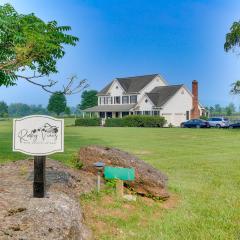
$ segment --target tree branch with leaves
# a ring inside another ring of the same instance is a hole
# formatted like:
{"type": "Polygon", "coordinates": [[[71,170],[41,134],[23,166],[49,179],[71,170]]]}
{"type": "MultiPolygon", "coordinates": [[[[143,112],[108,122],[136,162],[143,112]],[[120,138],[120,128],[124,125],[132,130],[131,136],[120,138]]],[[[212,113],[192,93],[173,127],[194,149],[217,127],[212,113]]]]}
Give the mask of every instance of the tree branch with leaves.
{"type": "MultiPolygon", "coordinates": [[[[53,93],[52,87],[56,85],[58,81],[49,80],[45,83],[42,83],[41,78],[48,78],[50,74],[58,73],[57,66],[57,61],[62,58],[65,54],[64,46],[68,45],[75,46],[79,39],[76,37],[66,33],[72,29],[68,26],[59,26],[56,21],[45,22],[33,14],[19,14],[9,3],[4,5],[0,6],[0,86],[11,86],[16,85],[18,79],[23,79],[37,86],[50,93],[53,93]],[[30,76],[26,74],[33,73],[30,76]]],[[[66,95],[74,94],[79,92],[87,87],[86,79],[80,80],[74,75],[73,77],[69,78],[67,83],[60,92],[66,95]]]]}
{"type": "MultiPolygon", "coordinates": [[[[226,34],[226,40],[224,45],[224,49],[227,53],[228,52],[231,50],[234,52],[237,52],[237,50],[240,46],[240,21],[233,23],[230,29],[230,32],[226,34]]],[[[230,93],[234,95],[236,95],[240,94],[240,80],[238,80],[232,84],[231,87],[230,93]]]]}

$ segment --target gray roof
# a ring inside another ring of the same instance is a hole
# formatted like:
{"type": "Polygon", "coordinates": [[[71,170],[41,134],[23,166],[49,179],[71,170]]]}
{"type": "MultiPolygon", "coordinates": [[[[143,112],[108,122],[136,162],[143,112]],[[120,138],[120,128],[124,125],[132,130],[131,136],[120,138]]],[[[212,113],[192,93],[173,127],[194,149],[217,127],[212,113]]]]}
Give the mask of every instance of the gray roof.
{"type": "Polygon", "coordinates": [[[84,112],[109,112],[107,111],[112,112],[117,112],[128,111],[132,109],[136,104],[128,104],[126,105],[101,105],[85,109],[84,112]]]}
{"type": "MultiPolygon", "coordinates": [[[[138,76],[132,77],[120,78],[116,78],[116,79],[120,84],[126,93],[134,93],[138,92],[142,89],[148,84],[157,76],[160,74],[152,74],[150,75],[138,76]]],[[[97,94],[102,95],[108,94],[107,93],[108,91],[113,81],[105,87],[97,94]]]]}
{"type": "Polygon", "coordinates": [[[156,87],[150,92],[145,94],[150,98],[150,99],[156,107],[160,107],[166,103],[183,85],[172,85],[170,86],[164,86],[156,87]]]}

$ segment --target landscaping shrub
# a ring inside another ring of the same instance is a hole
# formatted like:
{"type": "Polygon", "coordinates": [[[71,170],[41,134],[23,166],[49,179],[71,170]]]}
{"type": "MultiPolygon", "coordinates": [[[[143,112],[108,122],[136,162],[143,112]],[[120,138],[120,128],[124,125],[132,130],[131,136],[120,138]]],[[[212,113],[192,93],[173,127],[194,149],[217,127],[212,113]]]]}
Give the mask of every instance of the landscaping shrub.
{"type": "Polygon", "coordinates": [[[123,127],[124,125],[123,119],[121,118],[108,118],[110,119],[106,119],[105,124],[106,127],[123,127]]]}
{"type": "Polygon", "coordinates": [[[105,126],[108,127],[163,127],[166,123],[166,121],[164,117],[157,116],[153,116],[135,115],[131,115],[121,118],[117,118],[107,119],[105,123],[105,126]]]}
{"type": "Polygon", "coordinates": [[[79,118],[75,120],[75,126],[100,126],[101,120],[100,118],[79,118]]]}

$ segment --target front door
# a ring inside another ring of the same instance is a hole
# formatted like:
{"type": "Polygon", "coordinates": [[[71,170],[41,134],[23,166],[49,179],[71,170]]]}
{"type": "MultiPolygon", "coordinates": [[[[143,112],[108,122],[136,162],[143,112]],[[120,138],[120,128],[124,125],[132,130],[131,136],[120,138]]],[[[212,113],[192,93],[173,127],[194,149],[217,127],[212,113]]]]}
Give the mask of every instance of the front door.
{"type": "Polygon", "coordinates": [[[119,118],[119,112],[116,112],[115,115],[116,118],[119,118]]]}

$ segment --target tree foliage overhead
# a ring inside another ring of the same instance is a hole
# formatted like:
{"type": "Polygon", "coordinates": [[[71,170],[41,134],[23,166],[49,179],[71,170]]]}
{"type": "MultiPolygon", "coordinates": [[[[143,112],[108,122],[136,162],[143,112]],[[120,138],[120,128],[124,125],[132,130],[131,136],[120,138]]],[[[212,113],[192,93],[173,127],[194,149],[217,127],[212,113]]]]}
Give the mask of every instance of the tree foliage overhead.
{"type": "Polygon", "coordinates": [[[87,90],[83,92],[81,96],[81,104],[79,106],[80,109],[83,110],[87,108],[89,108],[97,105],[98,101],[97,92],[96,90],[88,90],[87,92],[87,90]]]}
{"type": "Polygon", "coordinates": [[[56,65],[58,60],[62,58],[65,54],[64,45],[70,45],[75,46],[78,39],[77,37],[65,33],[71,30],[71,27],[67,26],[59,26],[56,21],[45,22],[33,14],[19,14],[10,4],[0,5],[0,86],[10,86],[15,85],[18,78],[22,78],[41,87],[45,90],[49,87],[51,87],[57,83],[50,80],[46,85],[39,82],[35,82],[34,80],[58,72],[56,65]],[[26,70],[30,70],[33,74],[29,76],[24,75],[26,70]]]}
{"type": "Polygon", "coordinates": [[[236,46],[237,47],[240,47],[240,21],[236,22],[234,22],[231,27],[230,30],[230,32],[226,34],[226,40],[224,46],[225,51],[234,50],[236,46]]]}
{"type": "Polygon", "coordinates": [[[66,98],[64,94],[60,92],[56,92],[52,94],[49,100],[48,106],[47,108],[49,112],[52,112],[57,114],[58,116],[66,110],[67,104],[66,98]]]}
{"type": "MultiPolygon", "coordinates": [[[[235,49],[240,47],[240,21],[233,23],[230,29],[230,32],[226,34],[226,40],[224,46],[225,51],[227,52],[231,50],[235,50],[235,49]]],[[[230,93],[234,94],[235,95],[240,94],[240,79],[232,84],[232,87],[230,93]]]]}

